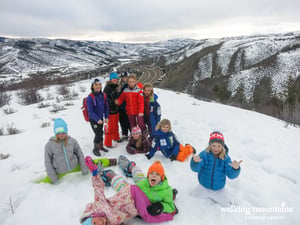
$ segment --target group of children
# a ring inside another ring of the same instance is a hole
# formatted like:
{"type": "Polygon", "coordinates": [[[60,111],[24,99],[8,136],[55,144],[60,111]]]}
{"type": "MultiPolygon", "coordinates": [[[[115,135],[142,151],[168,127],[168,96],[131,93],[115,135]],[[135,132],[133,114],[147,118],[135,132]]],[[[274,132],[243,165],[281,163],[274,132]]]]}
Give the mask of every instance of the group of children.
{"type": "MultiPolygon", "coordinates": [[[[113,140],[119,142],[125,139],[119,136],[118,124],[122,109],[126,103],[125,109],[130,127],[123,126],[131,132],[128,140],[126,130],[122,128],[122,133],[128,141],[126,148],[127,152],[131,154],[142,153],[149,159],[155,156],[156,151],[160,151],[163,155],[171,160],[185,161],[189,155],[193,155],[190,162],[190,169],[198,174],[198,180],[200,184],[199,195],[205,198],[210,198],[222,205],[226,205],[229,203],[223,191],[225,185],[226,177],[233,179],[239,176],[241,161],[232,161],[228,155],[228,148],[225,143],[223,134],[219,132],[211,132],[208,147],[197,155],[195,149],[189,144],[180,144],[171,128],[171,122],[167,119],[161,119],[160,106],[157,101],[157,96],[153,92],[153,86],[147,83],[142,87],[138,84],[135,74],[127,76],[127,84],[120,88],[118,73],[112,72],[103,92],[100,80],[95,79],[91,87],[93,97],[89,95],[87,102],[91,127],[95,133],[93,153],[97,156],[101,156],[100,151],[108,151],[104,146],[111,148],[113,140]],[[105,123],[109,125],[105,133],[105,139],[103,145],[103,129],[105,123]]],[[[95,195],[95,201],[87,205],[85,212],[81,218],[81,222],[85,225],[96,224],[120,224],[129,218],[140,216],[145,222],[161,222],[171,220],[178,211],[174,204],[177,191],[169,186],[163,167],[159,161],[155,161],[148,170],[147,176],[131,161],[124,156],[118,157],[118,164],[126,176],[132,177],[136,185],[130,185],[122,176],[118,176],[113,170],[104,170],[103,167],[117,164],[116,159],[101,158],[96,160],[88,156],[84,159],[83,154],[76,140],[67,135],[67,124],[61,119],[55,119],[54,124],[54,137],[50,139],[45,148],[45,161],[48,177],[53,184],[59,177],[71,172],[81,170],[83,175],[87,174],[88,168],[93,175],[92,179],[95,195]],[[109,198],[104,197],[104,185],[113,187],[117,190],[117,194],[109,198]]]]}

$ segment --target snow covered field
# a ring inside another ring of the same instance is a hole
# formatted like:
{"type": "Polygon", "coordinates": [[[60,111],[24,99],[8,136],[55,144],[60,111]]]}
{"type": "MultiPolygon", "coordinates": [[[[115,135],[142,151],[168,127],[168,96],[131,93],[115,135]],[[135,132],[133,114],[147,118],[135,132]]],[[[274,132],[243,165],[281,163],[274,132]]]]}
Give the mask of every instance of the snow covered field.
{"type": "MultiPolygon", "coordinates": [[[[225,187],[235,204],[227,208],[222,208],[210,200],[198,198],[195,190],[199,186],[196,173],[192,172],[189,166],[189,161],[182,163],[177,161],[171,162],[158,152],[149,162],[144,155],[128,155],[125,150],[126,142],[120,143],[114,143],[115,147],[104,156],[111,157],[117,157],[121,154],[128,156],[130,160],[134,160],[145,172],[156,158],[162,161],[170,184],[179,190],[176,202],[179,212],[171,222],[165,223],[174,225],[193,224],[300,224],[299,214],[300,198],[299,192],[300,172],[299,162],[300,158],[299,146],[300,128],[288,126],[282,121],[257,113],[214,103],[199,101],[187,95],[164,90],[156,89],[162,109],[162,118],[167,118],[171,120],[174,132],[181,143],[190,143],[196,148],[198,153],[207,146],[210,132],[214,130],[220,130],[224,135],[232,160],[242,160],[240,176],[234,180],[228,180],[225,187]]],[[[15,96],[10,106],[18,112],[7,115],[1,109],[0,114],[0,128],[4,127],[4,135],[0,137],[0,153],[10,153],[9,158],[0,161],[1,190],[0,195],[0,224],[7,225],[14,225],[19,224],[70,225],[79,224],[79,218],[87,203],[93,200],[93,192],[90,175],[82,176],[80,172],[66,176],[55,185],[45,184],[33,184],[34,180],[46,175],[44,165],[44,147],[49,138],[53,133],[53,118],[62,117],[68,124],[70,135],[77,139],[85,155],[91,155],[92,141],[94,136],[89,124],[84,121],[80,108],[83,97],[89,93],[90,81],[82,81],[71,88],[79,94],[78,99],[62,102],[58,104],[73,103],[67,109],[54,114],[49,111],[51,107],[38,108],[38,104],[23,106],[15,102],[15,96]],[[6,126],[13,124],[22,132],[15,135],[6,135],[6,126]],[[49,126],[42,128],[43,123],[49,123],[49,126]],[[80,91],[83,87],[87,87],[84,92],[80,91]]],[[[130,220],[125,224],[146,224],[139,219],[135,218],[130,220]]],[[[45,94],[56,96],[55,90],[51,87],[45,90],[45,94]]],[[[107,197],[116,192],[111,188],[107,188],[107,197]]],[[[121,173],[119,167],[112,167],[116,172],[121,173]]],[[[46,100],[51,104],[56,100],[46,100]]]]}

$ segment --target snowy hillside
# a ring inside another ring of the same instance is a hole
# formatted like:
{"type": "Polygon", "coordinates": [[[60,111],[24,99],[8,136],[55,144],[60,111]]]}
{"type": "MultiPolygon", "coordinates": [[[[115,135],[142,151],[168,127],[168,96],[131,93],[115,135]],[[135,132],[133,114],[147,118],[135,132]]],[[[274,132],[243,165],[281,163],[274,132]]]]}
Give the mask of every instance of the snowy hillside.
{"type": "Polygon", "coordinates": [[[29,74],[41,74],[49,72],[55,75],[69,75],[79,71],[84,71],[106,66],[116,66],[129,61],[136,60],[143,56],[163,54],[176,50],[192,42],[190,39],[176,39],[168,41],[164,41],[155,43],[137,44],[129,44],[113,42],[82,41],[78,41],[58,39],[13,39],[0,37],[0,80],[9,80],[13,78],[17,80],[24,78],[29,74]]]}
{"type": "MultiPolygon", "coordinates": [[[[228,208],[222,208],[210,200],[202,199],[197,196],[198,179],[197,174],[192,172],[189,166],[189,161],[183,162],[171,161],[163,157],[159,152],[149,161],[142,155],[128,155],[125,150],[126,143],[114,143],[115,147],[104,156],[111,157],[117,157],[121,154],[128,156],[130,160],[134,160],[145,172],[155,159],[161,160],[165,168],[170,184],[178,189],[179,193],[175,202],[179,210],[179,214],[175,216],[174,220],[165,224],[179,225],[186,224],[220,224],[225,225],[240,224],[287,224],[291,225],[300,223],[298,214],[300,207],[300,168],[299,163],[300,155],[298,142],[300,135],[300,128],[288,126],[282,121],[257,113],[215,103],[199,101],[185,94],[176,93],[160,89],[156,89],[162,109],[162,117],[170,119],[172,123],[172,128],[181,143],[189,143],[196,147],[198,153],[207,146],[210,132],[214,130],[219,130],[223,132],[232,159],[242,160],[240,176],[234,180],[228,180],[225,187],[235,204],[228,208]]],[[[8,115],[4,113],[4,107],[0,112],[0,127],[4,128],[4,135],[0,137],[0,153],[11,154],[8,158],[0,161],[1,190],[0,195],[0,225],[11,225],[22,224],[26,225],[37,224],[51,225],[55,224],[66,225],[79,224],[79,218],[87,203],[93,200],[93,192],[90,175],[84,176],[79,173],[68,175],[54,185],[46,184],[34,184],[33,181],[45,175],[44,161],[44,147],[49,138],[53,133],[53,119],[59,117],[65,119],[69,127],[69,134],[77,139],[85,155],[91,155],[93,133],[88,123],[84,121],[80,108],[83,96],[88,94],[91,81],[83,81],[71,87],[76,92],[80,94],[78,99],[60,102],[68,109],[55,114],[49,112],[51,107],[39,108],[37,104],[26,106],[19,105],[15,96],[10,106],[17,112],[8,115]],[[12,124],[21,132],[15,135],[7,135],[6,127],[12,124]],[[42,128],[42,123],[50,125],[42,128]]],[[[55,95],[55,87],[42,90],[45,95],[55,95]]],[[[124,224],[146,224],[137,217],[124,224]]],[[[116,193],[111,188],[105,188],[108,196],[116,193]]],[[[112,167],[116,172],[121,173],[119,167],[112,167]]],[[[51,104],[56,101],[51,99],[44,102],[51,104]]]]}
{"type": "Polygon", "coordinates": [[[166,65],[171,68],[167,79],[162,82],[161,87],[165,87],[180,91],[186,91],[194,94],[198,97],[198,91],[202,88],[201,83],[205,85],[208,79],[220,79],[224,85],[230,92],[233,97],[239,88],[243,87],[244,96],[247,101],[252,101],[254,89],[259,85],[262,78],[266,77],[271,79],[271,91],[272,95],[281,98],[286,90],[287,81],[289,77],[295,80],[300,76],[300,63],[299,59],[300,53],[300,32],[284,34],[275,34],[256,36],[214,39],[199,40],[177,51],[163,55],[166,59],[166,65]]]}

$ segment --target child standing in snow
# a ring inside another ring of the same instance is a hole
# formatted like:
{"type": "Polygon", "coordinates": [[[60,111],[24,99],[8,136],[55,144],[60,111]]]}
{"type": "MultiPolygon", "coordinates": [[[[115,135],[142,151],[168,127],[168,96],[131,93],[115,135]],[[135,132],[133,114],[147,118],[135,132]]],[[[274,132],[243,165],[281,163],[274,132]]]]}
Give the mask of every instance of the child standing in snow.
{"type": "MultiPolygon", "coordinates": [[[[127,113],[125,108],[126,106],[126,102],[124,101],[119,107],[119,120],[122,132],[122,139],[124,140],[128,140],[128,135],[130,131],[130,125],[127,113]]],[[[120,76],[120,84],[121,90],[119,94],[120,96],[121,94],[125,88],[129,88],[128,87],[127,79],[129,74],[128,72],[122,72],[120,76]]]]}
{"type": "Polygon", "coordinates": [[[144,117],[145,125],[146,123],[148,130],[148,132],[151,136],[152,131],[154,131],[156,126],[161,119],[161,109],[160,105],[157,101],[158,97],[153,91],[153,85],[151,84],[146,84],[143,86],[144,102],[145,108],[144,113],[144,117]]]}
{"type": "Polygon", "coordinates": [[[119,98],[114,102],[119,105],[121,105],[125,100],[126,104],[126,110],[130,124],[131,129],[137,126],[138,125],[141,129],[143,133],[147,130],[146,129],[144,122],[144,97],[142,91],[137,85],[137,79],[135,75],[136,74],[130,74],[127,79],[128,83],[128,87],[124,89],[122,93],[119,98]]]}
{"type": "Polygon", "coordinates": [[[48,176],[44,179],[39,181],[40,182],[56,183],[58,179],[69,173],[74,172],[81,171],[83,176],[84,175],[88,174],[88,169],[84,162],[84,156],[80,147],[78,143],[75,139],[68,135],[68,128],[66,123],[62,118],[58,118],[54,120],[54,132],[55,136],[50,138],[45,147],[45,163],[46,171],[48,176]]]}
{"type": "Polygon", "coordinates": [[[210,134],[209,142],[209,146],[203,151],[198,155],[194,155],[191,160],[190,166],[193,171],[198,173],[198,178],[200,185],[201,183],[200,190],[197,192],[204,198],[210,198],[224,206],[227,206],[230,202],[223,190],[226,182],[226,176],[231,179],[234,179],[238,177],[240,172],[240,165],[242,160],[238,162],[234,159],[233,163],[228,155],[228,149],[225,144],[224,137],[222,133],[216,131],[210,134]]]}
{"type": "Polygon", "coordinates": [[[187,144],[184,146],[178,142],[178,141],[175,135],[171,130],[171,122],[167,119],[162,119],[157,126],[157,130],[153,132],[152,133],[152,148],[150,149],[150,153],[145,156],[149,159],[151,159],[158,150],[161,151],[164,156],[168,158],[172,161],[175,160],[182,161],[182,162],[190,155],[195,151],[193,147],[191,145],[187,144]]]}
{"type": "Polygon", "coordinates": [[[119,95],[119,77],[117,73],[116,72],[112,72],[109,77],[109,81],[107,82],[105,87],[103,91],[106,95],[108,100],[109,108],[109,118],[108,127],[107,131],[105,135],[104,145],[109,148],[112,148],[112,141],[121,142],[124,140],[120,139],[119,132],[118,121],[119,123],[119,106],[115,104],[114,100],[118,99],[119,95]]]}
{"type": "Polygon", "coordinates": [[[93,151],[94,155],[98,156],[102,156],[101,155],[100,151],[108,152],[108,150],[103,147],[103,127],[104,123],[108,123],[109,113],[109,107],[105,95],[102,91],[102,84],[99,79],[95,79],[91,85],[91,89],[92,93],[87,97],[87,106],[90,124],[95,135],[94,140],[94,144],[93,151]]]}
{"type": "Polygon", "coordinates": [[[144,153],[148,153],[151,146],[151,144],[147,137],[146,136],[142,134],[141,130],[139,127],[136,127],[132,128],[131,136],[128,143],[126,147],[127,152],[131,154],[144,153]]]}
{"type": "Polygon", "coordinates": [[[96,166],[90,159],[89,157],[86,157],[86,163],[93,175],[92,180],[95,196],[94,202],[87,205],[85,210],[80,219],[81,225],[103,225],[107,224],[114,225],[118,225],[129,219],[139,215],[143,220],[149,223],[155,223],[168,221],[172,220],[174,215],[176,212],[173,200],[173,193],[171,188],[168,184],[163,168],[160,162],[156,162],[149,168],[147,178],[146,178],[141,170],[137,167],[136,167],[134,162],[130,162],[125,156],[119,156],[119,166],[124,170],[132,172],[133,178],[137,185],[130,185],[124,177],[116,175],[116,173],[112,170],[108,170],[104,171],[101,165],[96,166]],[[116,189],[119,192],[112,197],[106,198],[104,194],[104,187],[106,186],[110,185],[116,189]],[[148,191],[145,193],[142,191],[146,188],[148,191]]]}

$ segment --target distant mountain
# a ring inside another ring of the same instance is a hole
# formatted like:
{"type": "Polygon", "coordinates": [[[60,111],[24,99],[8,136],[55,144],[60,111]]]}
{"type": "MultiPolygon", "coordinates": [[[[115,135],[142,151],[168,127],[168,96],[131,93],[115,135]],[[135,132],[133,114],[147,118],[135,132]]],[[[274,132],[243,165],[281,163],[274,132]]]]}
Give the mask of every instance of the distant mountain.
{"type": "Polygon", "coordinates": [[[166,72],[158,86],[178,91],[189,93],[199,98],[219,101],[224,103],[236,105],[257,110],[272,115],[282,117],[282,110],[285,103],[289,104],[294,111],[297,106],[300,113],[300,48],[300,32],[292,32],[294,33],[228,38],[198,40],[178,50],[153,59],[152,62],[159,62],[166,72]]]}
{"type": "Polygon", "coordinates": [[[254,110],[291,121],[297,121],[300,125],[300,116],[297,120],[294,115],[300,115],[300,36],[300,32],[291,32],[284,34],[277,34],[233,37],[229,38],[195,40],[189,39],[176,39],[154,43],[136,44],[129,44],[110,42],[39,39],[13,39],[0,37],[0,81],[15,80],[20,80],[31,74],[54,76],[79,76],[79,74],[100,73],[97,71],[110,71],[114,67],[122,69],[131,68],[141,72],[147,67],[144,74],[149,74],[149,68],[163,71],[163,75],[155,82],[157,86],[191,94],[196,97],[220,102],[254,110]]]}
{"type": "Polygon", "coordinates": [[[3,81],[12,79],[17,80],[27,77],[28,74],[69,75],[82,71],[86,71],[107,66],[112,67],[120,65],[133,60],[137,60],[141,57],[150,55],[155,56],[158,54],[165,54],[172,51],[175,51],[188,44],[193,42],[193,40],[185,39],[172,40],[163,42],[142,44],[128,44],[112,42],[84,41],[78,41],[58,39],[54,40],[48,39],[13,39],[0,37],[0,79],[3,81]]]}

